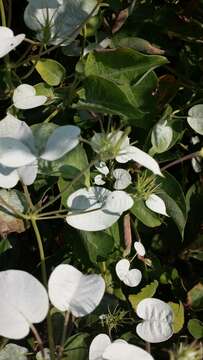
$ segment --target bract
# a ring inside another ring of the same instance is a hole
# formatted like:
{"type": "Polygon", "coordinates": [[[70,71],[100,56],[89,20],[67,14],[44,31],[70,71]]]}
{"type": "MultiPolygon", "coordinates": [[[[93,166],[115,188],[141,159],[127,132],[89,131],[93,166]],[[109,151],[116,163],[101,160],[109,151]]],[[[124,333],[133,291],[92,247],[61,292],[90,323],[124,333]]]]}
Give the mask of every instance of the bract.
{"type": "Polygon", "coordinates": [[[155,194],[151,194],[145,202],[146,206],[151,210],[155,212],[163,215],[168,216],[167,212],[166,211],[166,207],[164,202],[159,196],[155,194]]]}
{"type": "Polygon", "coordinates": [[[105,334],[100,334],[95,337],[90,345],[89,354],[89,360],[130,360],[134,359],[143,360],[153,360],[153,357],[147,352],[141,348],[134,345],[132,345],[121,339],[116,340],[112,344],[109,337],[105,334]]]}
{"type": "Polygon", "coordinates": [[[142,277],[142,274],[140,270],[136,269],[131,269],[130,271],[130,262],[126,259],[121,259],[116,265],[116,273],[120,280],[124,282],[125,285],[132,287],[138,286],[141,281],[142,277]]]}
{"type": "Polygon", "coordinates": [[[88,189],[84,188],[78,190],[69,196],[67,204],[70,209],[66,219],[67,223],[72,226],[78,229],[88,231],[98,231],[103,230],[109,227],[119,219],[123,212],[132,207],[133,203],[132,198],[128,194],[123,191],[111,191],[105,188],[95,186],[88,189]]]}
{"type": "Polygon", "coordinates": [[[79,317],[84,316],[92,312],[97,306],[100,302],[104,294],[105,288],[105,283],[101,275],[84,275],[78,270],[74,267],[70,265],[63,264],[58,266],[57,266],[50,276],[48,283],[48,289],[50,300],[55,307],[61,311],[70,311],[74,316],[79,317]]]}
{"type": "Polygon", "coordinates": [[[144,340],[151,343],[157,343],[165,341],[169,339],[173,334],[172,324],[173,322],[173,312],[170,306],[164,302],[158,299],[154,298],[146,298],[139,303],[136,310],[137,315],[145,321],[138,324],[136,330],[137,334],[144,340]]]}
{"type": "Polygon", "coordinates": [[[0,298],[0,335],[12,339],[21,339],[28,335],[30,328],[30,324],[38,323],[44,320],[47,314],[49,306],[48,295],[43,285],[35,278],[30,274],[24,271],[16,270],[9,270],[0,272],[0,286],[2,295],[0,298]]]}
{"type": "Polygon", "coordinates": [[[25,36],[25,34],[21,34],[14,36],[14,35],[13,31],[9,28],[8,27],[0,26],[0,58],[4,57],[7,54],[14,49],[24,40],[25,36]]]}
{"type": "Polygon", "coordinates": [[[30,85],[26,84],[21,84],[14,90],[13,97],[13,102],[15,107],[19,109],[31,109],[42,105],[46,102],[47,98],[46,96],[38,96],[36,95],[36,91],[34,87],[30,85]]]}

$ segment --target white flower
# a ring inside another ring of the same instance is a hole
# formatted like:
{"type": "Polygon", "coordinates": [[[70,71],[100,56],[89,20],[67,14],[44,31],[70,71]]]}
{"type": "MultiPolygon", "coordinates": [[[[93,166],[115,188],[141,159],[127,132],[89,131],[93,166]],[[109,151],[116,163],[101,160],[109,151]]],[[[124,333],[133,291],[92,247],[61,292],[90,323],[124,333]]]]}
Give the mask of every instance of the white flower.
{"type": "Polygon", "coordinates": [[[160,197],[155,194],[151,194],[145,202],[146,206],[151,210],[155,212],[163,215],[168,216],[167,212],[166,211],[166,207],[164,202],[160,197]]]}
{"type": "Polygon", "coordinates": [[[8,27],[0,26],[0,58],[4,57],[7,54],[14,49],[24,40],[25,36],[25,34],[21,34],[14,36],[14,35],[13,31],[9,28],[8,27]]]}
{"type": "Polygon", "coordinates": [[[89,189],[83,188],[78,190],[69,196],[67,204],[70,209],[66,219],[67,223],[75,228],[82,230],[89,231],[98,231],[106,229],[116,222],[122,214],[125,211],[129,209],[133,206],[133,200],[128,194],[123,191],[111,191],[105,188],[95,186],[97,187],[90,187],[89,189]]]}
{"type": "Polygon", "coordinates": [[[146,252],[144,247],[143,245],[140,241],[136,241],[135,243],[134,241],[134,247],[138,255],[143,257],[143,255],[144,257],[146,252]]]}
{"type": "Polygon", "coordinates": [[[38,159],[44,159],[42,160],[52,161],[60,158],[75,147],[79,142],[80,129],[75,126],[62,126],[55,129],[49,138],[43,149],[39,152],[36,146],[36,142],[31,130],[25,122],[19,120],[12,115],[8,114],[0,123],[0,187],[6,188],[10,188],[16,185],[20,178],[24,184],[29,185],[33,183],[37,175],[38,169],[38,159]]]}
{"type": "Polygon", "coordinates": [[[137,315],[144,320],[136,326],[136,330],[137,334],[144,340],[151,343],[157,343],[168,340],[173,334],[172,324],[173,322],[173,312],[170,306],[164,302],[158,299],[154,298],[147,298],[138,303],[136,311],[137,315]]]}
{"type": "Polygon", "coordinates": [[[136,162],[150,170],[157,175],[163,176],[161,172],[158,163],[150,155],[136,147],[130,145],[130,141],[123,131],[118,131],[114,133],[105,134],[97,133],[92,137],[91,142],[92,147],[94,151],[98,153],[102,152],[107,153],[115,153],[115,158],[117,162],[121,163],[125,163],[132,160],[136,162]]]}
{"type": "Polygon", "coordinates": [[[31,29],[37,32],[37,38],[43,41],[48,44],[60,45],[66,45],[73,41],[80,32],[80,25],[83,23],[93,10],[97,3],[96,0],[29,0],[29,3],[26,8],[24,14],[24,20],[27,26],[31,29]]]}
{"type": "Polygon", "coordinates": [[[113,176],[114,176],[116,180],[114,184],[114,188],[117,190],[122,190],[126,188],[130,185],[132,181],[131,176],[128,171],[121,168],[118,168],[113,171],[113,176]]]}
{"type": "Polygon", "coordinates": [[[47,98],[47,97],[42,95],[37,97],[35,88],[33,86],[26,84],[21,84],[14,90],[13,97],[13,102],[15,107],[19,109],[31,109],[42,105],[46,102],[47,98]]]}
{"type": "Polygon", "coordinates": [[[101,333],[94,338],[90,345],[89,354],[89,360],[136,360],[134,359],[141,360],[153,360],[153,356],[138,346],[132,345],[121,339],[119,339],[111,343],[109,336],[101,333]]]}
{"type": "Polygon", "coordinates": [[[90,275],[84,275],[78,270],[74,267],[70,265],[65,264],[61,264],[55,268],[50,277],[48,283],[48,290],[51,303],[58,309],[61,311],[70,311],[75,317],[79,317],[84,316],[92,312],[100,302],[104,294],[105,288],[105,283],[101,275],[92,274],[90,275]]]}
{"type": "Polygon", "coordinates": [[[141,271],[137,269],[133,269],[129,270],[130,268],[130,262],[126,259],[122,259],[116,263],[116,273],[120,280],[124,282],[125,285],[132,287],[138,286],[141,281],[142,277],[142,275],[141,271]]]}

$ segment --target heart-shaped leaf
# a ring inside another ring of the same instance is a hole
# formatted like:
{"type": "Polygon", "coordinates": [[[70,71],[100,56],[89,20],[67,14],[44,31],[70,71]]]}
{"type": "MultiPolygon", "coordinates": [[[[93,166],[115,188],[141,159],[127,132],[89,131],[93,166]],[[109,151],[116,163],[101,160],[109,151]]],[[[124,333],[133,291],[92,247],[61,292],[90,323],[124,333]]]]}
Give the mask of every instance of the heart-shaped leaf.
{"type": "Polygon", "coordinates": [[[0,316],[1,320],[0,325],[0,335],[12,339],[21,339],[28,335],[30,328],[30,324],[42,322],[47,314],[49,305],[48,296],[44,287],[40,282],[27,272],[19,270],[8,270],[0,272],[0,286],[2,295],[0,298],[0,316]]]}
{"type": "Polygon", "coordinates": [[[151,343],[156,343],[168,340],[173,334],[172,324],[173,320],[173,312],[170,306],[164,302],[158,299],[152,298],[148,298],[141,301],[138,305],[136,311],[137,315],[145,321],[138,324],[136,328],[137,334],[144,340],[151,343]]]}
{"type": "Polygon", "coordinates": [[[56,267],[49,278],[48,287],[49,296],[52,303],[55,307],[61,311],[70,311],[74,316],[79,317],[84,316],[92,312],[97,306],[100,302],[104,294],[105,288],[105,283],[102,277],[99,275],[94,274],[90,275],[84,275],[78,270],[72,266],[63,264],[56,267]]]}
{"type": "Polygon", "coordinates": [[[196,105],[195,105],[191,108],[190,109],[188,113],[187,121],[191,128],[198,133],[202,135],[203,135],[203,104],[198,104],[196,105]]]}
{"type": "Polygon", "coordinates": [[[28,84],[21,84],[14,90],[13,97],[13,102],[15,107],[19,109],[31,109],[42,105],[46,102],[47,98],[48,97],[41,95],[42,96],[37,95],[39,96],[36,95],[36,91],[34,87],[28,84]]]}
{"type": "Polygon", "coordinates": [[[130,271],[130,262],[126,259],[121,259],[116,265],[116,273],[120,280],[124,282],[125,284],[126,285],[132,287],[138,286],[141,281],[142,277],[142,274],[140,270],[136,269],[131,269],[130,271]]]}

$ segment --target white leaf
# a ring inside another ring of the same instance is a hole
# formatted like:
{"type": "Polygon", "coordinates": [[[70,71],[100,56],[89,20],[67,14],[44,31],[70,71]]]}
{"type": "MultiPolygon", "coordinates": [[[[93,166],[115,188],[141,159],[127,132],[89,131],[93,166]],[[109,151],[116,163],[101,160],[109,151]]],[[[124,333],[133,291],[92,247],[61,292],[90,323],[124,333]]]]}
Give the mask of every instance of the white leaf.
{"type": "Polygon", "coordinates": [[[103,357],[104,360],[153,360],[153,357],[147,352],[141,348],[137,346],[126,343],[128,342],[120,341],[116,341],[109,345],[104,352],[103,357]]]}
{"type": "Polygon", "coordinates": [[[21,84],[14,90],[13,97],[13,102],[15,107],[19,109],[31,109],[42,105],[46,102],[47,98],[46,96],[38,96],[36,95],[36,91],[34,87],[30,85],[26,84],[21,84]]]}
{"type": "Polygon", "coordinates": [[[104,294],[105,288],[105,283],[101,275],[84,275],[77,269],[70,265],[62,265],[57,266],[50,276],[48,284],[48,289],[50,300],[55,307],[61,311],[70,311],[74,316],[79,317],[84,316],[90,313],[97,307],[101,300],[104,294]]]}
{"type": "Polygon", "coordinates": [[[158,299],[152,298],[146,298],[139,303],[136,310],[137,314],[140,318],[144,319],[144,321],[137,325],[136,330],[137,334],[144,340],[151,343],[156,343],[168,340],[173,334],[172,326],[173,318],[173,312],[170,306],[164,302],[158,299]]]}
{"type": "Polygon", "coordinates": [[[4,138],[0,138],[0,163],[5,166],[15,168],[23,166],[30,164],[36,160],[36,156],[32,153],[28,147],[18,140],[17,140],[13,138],[6,137],[4,138]]]}
{"type": "Polygon", "coordinates": [[[33,162],[33,163],[26,166],[21,167],[17,169],[17,172],[19,177],[25,185],[29,185],[33,184],[37,176],[38,168],[38,163],[37,161],[33,162]]]}
{"type": "Polygon", "coordinates": [[[16,36],[14,36],[13,32],[10,28],[2,26],[0,26],[0,58],[4,57],[7,54],[12,50],[16,48],[24,39],[25,38],[25,34],[20,34],[16,36]]]}
{"type": "Polygon", "coordinates": [[[198,104],[196,105],[195,105],[191,108],[190,109],[188,113],[187,121],[191,128],[198,133],[202,135],[203,135],[203,104],[198,104]]]}
{"type": "Polygon", "coordinates": [[[97,175],[94,177],[94,183],[97,185],[104,185],[105,183],[105,181],[103,179],[101,174],[97,175]]]}
{"type": "Polygon", "coordinates": [[[41,155],[40,157],[45,160],[51,161],[56,160],[60,158],[67,153],[77,146],[79,142],[80,130],[80,128],[76,126],[68,125],[66,126],[62,126],[55,129],[52,134],[48,140],[44,151],[41,155]]]}
{"type": "Polygon", "coordinates": [[[5,167],[0,164],[0,187],[3,188],[7,189],[12,188],[17,184],[19,180],[19,176],[17,170],[12,168],[5,167]]]}
{"type": "Polygon", "coordinates": [[[166,211],[166,207],[164,202],[160,197],[155,194],[151,194],[145,202],[146,206],[151,210],[159,214],[166,215],[164,216],[168,216],[167,212],[166,211]]]}
{"type": "Polygon", "coordinates": [[[30,324],[42,322],[47,314],[49,305],[47,293],[42,284],[30,274],[24,271],[16,270],[8,270],[0,272],[0,285],[2,296],[0,298],[0,335],[8,338],[17,339],[21,339],[28,335],[30,328],[30,324]]]}
{"type": "Polygon", "coordinates": [[[105,162],[101,161],[99,162],[95,165],[95,168],[102,174],[106,176],[107,174],[108,176],[109,171],[108,167],[107,167],[105,162]]]}
{"type": "Polygon", "coordinates": [[[89,360],[103,360],[103,354],[106,349],[111,343],[110,337],[105,334],[101,333],[95,337],[91,343],[89,350],[89,360]]]}
{"type": "Polygon", "coordinates": [[[121,259],[116,265],[116,273],[120,280],[124,282],[125,284],[126,285],[132,287],[138,286],[141,281],[142,277],[141,271],[137,269],[133,269],[129,270],[130,266],[130,262],[126,259],[121,259]]]}
{"type": "Polygon", "coordinates": [[[166,122],[158,122],[154,127],[152,131],[151,138],[152,145],[154,150],[158,153],[161,153],[166,151],[170,145],[172,141],[173,137],[173,132],[172,128],[168,126],[166,122]]]}
{"type": "Polygon", "coordinates": [[[0,352],[0,360],[27,360],[27,358],[26,354],[28,353],[28,349],[24,347],[12,343],[8,343],[0,352]]]}
{"type": "Polygon", "coordinates": [[[127,194],[121,191],[116,191],[112,192],[105,188],[99,187],[90,187],[89,189],[83,188],[78,190],[69,196],[67,204],[71,211],[68,214],[66,220],[68,224],[78,229],[88,231],[98,231],[106,229],[118,220],[122,213],[122,212],[126,210],[132,206],[133,202],[132,198],[127,194]]]}
{"type": "Polygon", "coordinates": [[[36,149],[35,148],[35,140],[32,131],[28,125],[23,121],[18,120],[18,119],[10,114],[7,114],[7,115],[4,119],[0,121],[0,141],[2,137],[6,137],[13,138],[20,141],[35,153],[36,149]]]}
{"type": "Polygon", "coordinates": [[[37,31],[37,39],[46,41],[49,44],[57,45],[62,42],[64,46],[65,45],[70,43],[76,37],[80,30],[73,35],[72,33],[78,29],[79,25],[83,23],[83,22],[93,10],[96,4],[96,0],[50,0],[29,0],[29,4],[27,6],[25,10],[24,16],[24,20],[27,26],[33,30],[37,31]]]}
{"type": "Polygon", "coordinates": [[[113,176],[114,176],[116,180],[114,184],[114,188],[117,190],[122,190],[126,188],[130,185],[132,181],[131,176],[128,171],[121,168],[118,168],[113,171],[113,176]]]}
{"type": "Polygon", "coordinates": [[[112,213],[117,213],[121,215],[123,212],[131,208],[132,207],[134,202],[130,195],[129,195],[124,191],[116,191],[118,190],[111,192],[106,199],[103,209],[105,211],[114,214],[112,213]]]}
{"type": "Polygon", "coordinates": [[[140,241],[136,241],[135,243],[134,241],[134,247],[138,255],[142,256],[146,256],[145,255],[146,252],[144,247],[143,245],[140,241]]]}

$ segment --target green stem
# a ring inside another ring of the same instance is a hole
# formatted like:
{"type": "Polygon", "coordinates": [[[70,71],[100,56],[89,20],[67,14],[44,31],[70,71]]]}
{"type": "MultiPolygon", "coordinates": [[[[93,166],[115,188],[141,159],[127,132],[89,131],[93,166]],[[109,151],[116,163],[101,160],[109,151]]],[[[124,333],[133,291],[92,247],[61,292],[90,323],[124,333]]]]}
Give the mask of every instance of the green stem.
{"type": "MultiPolygon", "coordinates": [[[[37,224],[36,219],[34,216],[31,216],[30,218],[33,228],[37,240],[40,257],[41,264],[41,268],[42,280],[45,287],[47,288],[47,274],[46,269],[45,258],[42,240],[37,224]]],[[[55,348],[53,336],[53,332],[50,314],[48,311],[47,320],[48,340],[49,344],[51,359],[51,360],[55,360],[55,348]]]]}
{"type": "Polygon", "coordinates": [[[0,6],[1,18],[2,26],[6,27],[7,26],[6,23],[5,9],[4,8],[3,0],[0,0],[0,6]]]}

